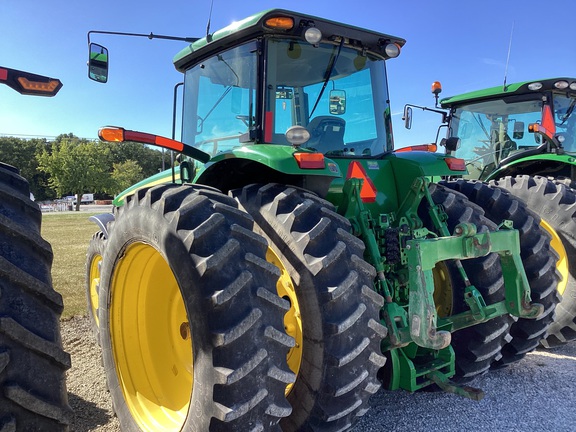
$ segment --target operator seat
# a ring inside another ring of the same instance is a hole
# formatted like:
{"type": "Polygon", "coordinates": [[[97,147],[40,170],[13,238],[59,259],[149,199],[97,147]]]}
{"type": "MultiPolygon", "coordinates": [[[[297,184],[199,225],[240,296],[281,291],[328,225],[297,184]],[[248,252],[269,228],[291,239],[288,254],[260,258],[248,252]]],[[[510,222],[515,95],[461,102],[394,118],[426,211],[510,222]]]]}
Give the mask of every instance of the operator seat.
{"type": "Polygon", "coordinates": [[[317,116],[311,120],[307,127],[310,134],[310,139],[306,145],[307,147],[323,153],[333,150],[344,150],[344,142],[345,120],[341,118],[332,116],[317,116]]]}

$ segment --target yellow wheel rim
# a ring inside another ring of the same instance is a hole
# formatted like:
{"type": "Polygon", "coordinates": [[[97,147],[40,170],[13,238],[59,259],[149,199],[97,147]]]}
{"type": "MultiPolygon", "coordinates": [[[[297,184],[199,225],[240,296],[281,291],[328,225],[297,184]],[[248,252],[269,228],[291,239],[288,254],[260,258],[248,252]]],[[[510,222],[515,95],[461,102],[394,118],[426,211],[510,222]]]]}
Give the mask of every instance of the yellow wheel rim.
{"type": "Polygon", "coordinates": [[[169,266],[159,252],[148,244],[135,243],[127,247],[124,255],[118,262],[112,279],[110,306],[110,332],[113,354],[120,387],[129,410],[142,431],[180,431],[185,421],[193,387],[193,374],[192,341],[187,314],[178,284],[169,266]]]}
{"type": "Polygon", "coordinates": [[[557,289],[560,295],[563,295],[566,290],[569,272],[569,265],[567,257],[567,253],[561,240],[558,234],[554,228],[543,219],[542,218],[540,224],[551,236],[551,246],[558,255],[559,257],[556,267],[558,271],[561,275],[561,280],[558,285],[557,289]]]}
{"type": "Polygon", "coordinates": [[[100,267],[102,260],[102,256],[96,253],[93,257],[89,267],[89,280],[90,286],[89,290],[90,300],[90,310],[95,323],[97,327],[99,327],[98,308],[99,303],[98,294],[98,288],[100,281],[100,267]]]}
{"type": "MultiPolygon", "coordinates": [[[[277,292],[279,296],[289,300],[291,307],[284,317],[284,324],[286,333],[295,339],[295,346],[291,348],[287,356],[287,362],[290,369],[293,373],[297,375],[301,365],[302,359],[302,348],[303,342],[301,317],[300,310],[296,293],[291,277],[283,264],[274,251],[268,248],[266,257],[267,261],[273,264],[280,269],[281,275],[277,283],[277,292]]],[[[293,383],[289,383],[286,388],[286,395],[288,395],[293,387],[293,383]]]]}
{"type": "Polygon", "coordinates": [[[452,315],[453,309],[453,289],[447,266],[444,262],[438,262],[432,271],[435,289],[433,295],[436,307],[436,311],[439,317],[444,318],[452,315]]]}

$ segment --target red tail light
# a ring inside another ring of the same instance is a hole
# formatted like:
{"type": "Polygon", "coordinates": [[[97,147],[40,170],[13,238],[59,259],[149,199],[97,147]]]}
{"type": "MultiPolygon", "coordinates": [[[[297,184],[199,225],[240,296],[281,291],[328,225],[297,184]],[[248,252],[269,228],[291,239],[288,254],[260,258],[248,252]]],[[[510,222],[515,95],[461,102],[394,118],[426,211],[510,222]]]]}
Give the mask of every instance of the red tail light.
{"type": "Polygon", "coordinates": [[[459,158],[446,158],[445,161],[449,169],[455,171],[466,171],[466,165],[464,160],[459,158]]]}
{"type": "Polygon", "coordinates": [[[297,162],[299,167],[302,169],[321,169],[325,168],[324,154],[320,153],[295,153],[293,155],[297,162]]]}

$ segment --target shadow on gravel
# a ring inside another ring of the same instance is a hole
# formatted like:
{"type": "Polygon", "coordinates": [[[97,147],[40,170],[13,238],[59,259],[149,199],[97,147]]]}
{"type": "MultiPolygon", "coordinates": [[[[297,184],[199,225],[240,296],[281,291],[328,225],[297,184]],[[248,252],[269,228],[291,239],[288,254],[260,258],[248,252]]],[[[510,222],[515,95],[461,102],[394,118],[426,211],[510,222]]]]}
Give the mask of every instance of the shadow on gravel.
{"type": "Polygon", "coordinates": [[[90,432],[100,426],[106,425],[112,418],[107,411],[100,408],[95,404],[85,400],[72,393],[68,393],[69,403],[74,412],[70,426],[70,431],[79,432],[90,432]]]}

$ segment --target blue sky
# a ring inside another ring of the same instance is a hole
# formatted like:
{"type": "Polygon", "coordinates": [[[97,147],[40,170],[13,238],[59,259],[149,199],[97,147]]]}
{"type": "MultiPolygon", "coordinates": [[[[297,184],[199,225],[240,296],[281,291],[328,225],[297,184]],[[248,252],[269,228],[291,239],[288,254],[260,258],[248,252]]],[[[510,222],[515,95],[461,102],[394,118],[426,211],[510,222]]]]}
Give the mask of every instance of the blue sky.
{"type": "MultiPolygon", "coordinates": [[[[87,31],[100,30],[198,37],[205,35],[211,0],[166,0],[159,2],[124,0],[102,0],[90,3],[80,0],[0,0],[0,65],[59,78],[65,84],[54,99],[22,96],[5,86],[0,86],[0,135],[53,137],[63,133],[72,133],[81,137],[96,138],[98,128],[105,125],[117,125],[167,136],[171,136],[173,88],[183,77],[172,66],[172,58],[185,44],[180,42],[101,35],[93,35],[92,40],[106,46],[110,50],[111,76],[107,84],[100,84],[87,79],[87,31]]],[[[414,112],[414,124],[411,131],[405,131],[400,117],[405,103],[433,106],[434,100],[430,92],[430,84],[438,79],[443,85],[442,97],[503,84],[511,32],[514,24],[507,82],[576,75],[576,46],[573,34],[573,19],[576,15],[575,0],[535,1],[487,0],[482,2],[462,0],[437,2],[422,0],[395,2],[380,0],[350,2],[318,0],[314,1],[214,0],[211,27],[213,31],[259,11],[276,7],[294,10],[402,37],[408,40],[400,56],[388,62],[388,75],[397,147],[434,140],[439,116],[420,111],[414,112]]]]}

